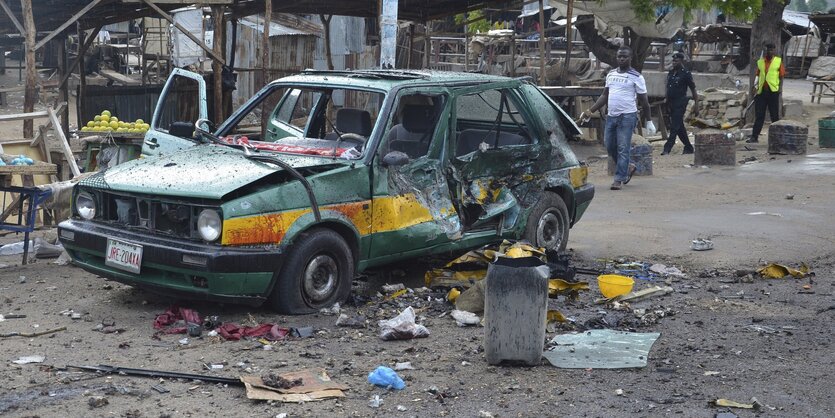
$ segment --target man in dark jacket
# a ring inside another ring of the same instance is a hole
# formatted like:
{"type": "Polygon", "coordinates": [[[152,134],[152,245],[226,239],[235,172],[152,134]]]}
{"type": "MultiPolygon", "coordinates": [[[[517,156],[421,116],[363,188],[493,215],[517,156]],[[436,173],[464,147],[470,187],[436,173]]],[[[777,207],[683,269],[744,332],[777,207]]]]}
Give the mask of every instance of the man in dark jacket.
{"type": "Polygon", "coordinates": [[[684,125],[684,117],[689,99],[687,96],[687,89],[689,88],[692,94],[694,100],[693,115],[698,117],[698,97],[692,75],[683,65],[684,54],[680,52],[675,52],[672,58],[672,68],[667,75],[666,92],[666,103],[668,107],[671,122],[669,136],[665,144],[661,155],[669,154],[675,144],[676,137],[680,138],[684,146],[683,154],[691,154],[695,151],[688,138],[686,129],[684,125]]]}

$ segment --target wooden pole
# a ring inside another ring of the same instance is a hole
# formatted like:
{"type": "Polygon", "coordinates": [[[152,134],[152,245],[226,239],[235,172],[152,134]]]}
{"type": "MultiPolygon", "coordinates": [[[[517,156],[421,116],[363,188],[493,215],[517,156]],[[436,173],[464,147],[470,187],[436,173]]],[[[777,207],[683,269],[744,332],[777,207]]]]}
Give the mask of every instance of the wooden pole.
{"type": "MultiPolygon", "coordinates": [[[[59,47],[59,52],[58,63],[59,69],[58,73],[62,80],[68,71],[67,37],[64,37],[58,41],[59,47]]],[[[66,135],[69,131],[69,105],[63,107],[60,112],[61,116],[61,125],[60,127],[66,135]]],[[[69,103],[69,96],[66,82],[58,88],[58,101],[69,103]]]]}
{"type": "Polygon", "coordinates": [[[568,0],[567,9],[566,37],[567,43],[566,50],[566,54],[562,71],[561,77],[563,86],[567,86],[567,74],[570,62],[572,46],[573,25],[572,24],[573,6],[574,0],[568,0]]]}
{"type": "Polygon", "coordinates": [[[334,66],[332,57],[331,44],[330,23],[333,15],[326,15],[320,14],[320,18],[323,24],[324,32],[324,41],[325,52],[328,70],[334,70],[334,66]]]}
{"type": "MultiPolygon", "coordinates": [[[[214,111],[213,120],[216,125],[221,123],[224,119],[223,110],[222,72],[222,67],[223,63],[219,62],[216,58],[212,60],[213,77],[213,107],[214,111]]],[[[225,29],[224,18],[224,10],[222,6],[214,6],[212,9],[214,23],[213,46],[214,56],[223,56],[222,45],[222,40],[224,36],[225,29]]]]}
{"type": "Polygon", "coordinates": [[[411,69],[412,59],[414,40],[414,24],[410,22],[409,27],[408,50],[406,68],[411,69]]]}
{"type": "MultiPolygon", "coordinates": [[[[272,16],[272,0],[265,0],[265,11],[262,44],[262,79],[265,86],[269,80],[270,56],[270,27],[272,16]]],[[[268,110],[265,101],[263,101],[261,107],[261,138],[266,138],[266,130],[268,115],[267,116],[268,110]]]]}
{"type": "Polygon", "coordinates": [[[81,42],[84,38],[83,30],[81,30],[79,25],[79,46],[78,55],[75,61],[68,67],[59,84],[59,89],[65,87],[72,72],[76,67],[80,69],[80,73],[84,70],[83,57],[84,54],[95,39],[102,27],[97,27],[88,37],[82,45],[81,42]]]}
{"type": "Polygon", "coordinates": [[[543,0],[539,0],[539,29],[540,37],[539,41],[540,63],[540,85],[542,86],[546,85],[545,66],[545,48],[544,15],[544,7],[543,0]]]}
{"type": "MultiPolygon", "coordinates": [[[[805,38],[805,42],[803,54],[800,68],[799,73],[802,77],[803,71],[803,69],[805,65],[805,60],[808,52],[812,21],[810,19],[808,24],[807,31],[805,38]]],[[[798,43],[797,42],[799,48],[799,41],[798,43]]]]}
{"type": "MultiPolygon", "coordinates": [[[[32,0],[21,0],[24,23],[24,27],[26,32],[25,41],[25,55],[26,77],[24,104],[24,112],[33,112],[36,99],[37,74],[35,58],[36,29],[33,16],[32,0]]],[[[33,138],[33,120],[24,120],[23,125],[23,134],[24,138],[33,138]]]]}
{"type": "Polygon", "coordinates": [[[215,60],[219,61],[223,65],[227,64],[221,55],[216,54],[214,50],[207,47],[203,41],[199,39],[173,19],[174,18],[163,10],[151,0],[141,0],[157,13],[179,30],[199,47],[205,51],[215,60]]]}
{"type": "Polygon", "coordinates": [[[269,78],[270,58],[270,25],[272,17],[272,2],[268,0],[265,3],[265,11],[262,38],[262,71],[263,81],[266,86],[269,78]]]}
{"type": "Polygon", "coordinates": [[[79,45],[78,55],[76,61],[79,72],[79,85],[77,93],[76,102],[77,123],[80,128],[84,122],[83,123],[85,98],[86,76],[86,70],[84,62],[84,55],[88,46],[88,41],[91,43],[98,33],[101,27],[98,27],[84,43],[82,46],[81,40],[86,38],[80,22],[77,25],[79,45]]]}
{"type": "Polygon", "coordinates": [[[424,43],[424,68],[429,70],[430,66],[431,42],[430,36],[430,32],[431,22],[427,21],[425,24],[424,43]]]}

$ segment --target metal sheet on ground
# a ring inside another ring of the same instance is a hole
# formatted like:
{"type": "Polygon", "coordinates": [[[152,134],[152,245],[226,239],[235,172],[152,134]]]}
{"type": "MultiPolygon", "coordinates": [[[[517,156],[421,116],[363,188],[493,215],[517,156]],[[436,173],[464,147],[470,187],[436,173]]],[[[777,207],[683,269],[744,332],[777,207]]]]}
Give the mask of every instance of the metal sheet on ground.
{"type": "Polygon", "coordinates": [[[552,365],[561,368],[589,368],[598,369],[635,368],[646,367],[650,349],[661,333],[636,333],[608,330],[592,330],[581,333],[557,335],[549,343],[550,348],[542,354],[552,365]]]}

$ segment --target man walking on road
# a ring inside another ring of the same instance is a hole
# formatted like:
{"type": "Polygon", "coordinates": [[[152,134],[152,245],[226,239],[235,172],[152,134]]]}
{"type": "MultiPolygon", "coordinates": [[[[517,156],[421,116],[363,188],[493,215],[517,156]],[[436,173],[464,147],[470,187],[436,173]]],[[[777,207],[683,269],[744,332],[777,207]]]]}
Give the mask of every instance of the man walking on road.
{"type": "Polygon", "coordinates": [[[754,99],[755,103],[755,121],[753,126],[752,137],[745,141],[748,143],[757,143],[759,135],[762,129],[764,123],[766,108],[768,109],[772,123],[779,120],[779,99],[786,70],[780,57],[774,55],[776,49],[774,44],[769,43],[765,45],[765,54],[756,63],[757,67],[756,74],[758,78],[757,87],[757,93],[754,99]]]}
{"type": "Polygon", "coordinates": [[[604,134],[604,141],[608,155],[617,163],[611,190],[619,190],[630,181],[636,169],[635,165],[630,163],[631,141],[633,132],[638,122],[637,100],[640,100],[641,106],[647,125],[648,135],[654,135],[655,128],[651,121],[651,112],[647,97],[647,92],[645,79],[638,71],[631,67],[632,51],[629,47],[623,46],[618,49],[616,57],[618,67],[607,74],[604,92],[590,108],[579,117],[586,120],[590,114],[606,105],[608,109],[604,134]]]}
{"type": "Polygon", "coordinates": [[[689,88],[692,94],[694,100],[693,115],[698,117],[698,97],[692,75],[683,65],[684,54],[680,52],[675,52],[672,57],[672,68],[667,76],[666,91],[666,103],[668,107],[670,116],[671,126],[668,139],[664,145],[663,151],[661,155],[669,154],[675,144],[676,137],[680,138],[684,146],[683,154],[691,154],[695,151],[688,138],[686,129],[684,125],[684,117],[689,99],[687,96],[687,89],[689,88]]]}

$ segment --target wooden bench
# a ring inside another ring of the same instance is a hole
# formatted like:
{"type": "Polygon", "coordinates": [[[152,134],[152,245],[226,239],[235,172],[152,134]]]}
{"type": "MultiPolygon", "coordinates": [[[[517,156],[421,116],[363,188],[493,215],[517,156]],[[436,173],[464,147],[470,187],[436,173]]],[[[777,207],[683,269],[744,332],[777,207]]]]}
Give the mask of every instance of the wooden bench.
{"type": "Polygon", "coordinates": [[[835,81],[813,80],[813,89],[811,93],[811,102],[814,103],[816,97],[819,104],[822,97],[831,97],[835,98],[835,81]]]}

